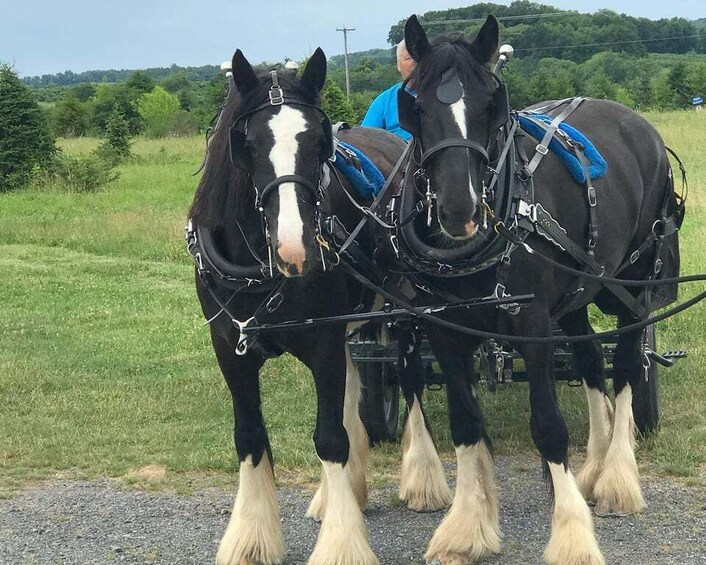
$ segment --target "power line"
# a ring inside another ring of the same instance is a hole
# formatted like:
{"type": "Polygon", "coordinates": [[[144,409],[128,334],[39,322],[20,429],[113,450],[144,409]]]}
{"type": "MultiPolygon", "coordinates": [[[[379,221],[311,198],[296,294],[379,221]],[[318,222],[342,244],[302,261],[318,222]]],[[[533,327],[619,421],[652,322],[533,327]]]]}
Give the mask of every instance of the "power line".
{"type": "Polygon", "coordinates": [[[524,51],[531,51],[557,49],[564,49],[578,47],[601,46],[605,46],[638,43],[645,43],[649,42],[673,40],[681,39],[696,38],[700,36],[700,34],[694,34],[692,35],[686,35],[662,38],[646,39],[630,40],[611,42],[590,43],[556,46],[533,47],[527,48],[516,48],[515,52],[524,51]]]}
{"type": "MultiPolygon", "coordinates": [[[[528,18],[540,18],[584,15],[575,11],[560,11],[558,12],[553,12],[533,14],[520,15],[496,17],[498,21],[523,19],[528,18]]],[[[420,19],[420,23],[425,26],[467,23],[483,22],[487,19],[485,17],[481,18],[448,20],[433,20],[429,21],[420,19]]]]}

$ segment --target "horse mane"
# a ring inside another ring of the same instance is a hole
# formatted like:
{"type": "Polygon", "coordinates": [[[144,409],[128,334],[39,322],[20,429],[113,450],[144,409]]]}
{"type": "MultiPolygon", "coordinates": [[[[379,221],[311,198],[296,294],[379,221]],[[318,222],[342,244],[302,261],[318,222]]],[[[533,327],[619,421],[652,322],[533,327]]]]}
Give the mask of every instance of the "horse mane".
{"type": "MultiPolygon", "coordinates": [[[[251,210],[254,205],[251,177],[248,173],[238,168],[231,162],[229,140],[231,126],[242,116],[269,100],[268,92],[272,83],[269,71],[261,71],[257,74],[260,85],[242,97],[232,84],[221,110],[215,128],[207,146],[205,163],[203,173],[196,190],[194,199],[189,212],[189,216],[195,224],[213,228],[225,226],[241,210],[251,210]]],[[[278,75],[279,82],[287,98],[297,98],[313,105],[319,102],[317,94],[307,91],[296,78],[293,72],[279,70],[278,75]]]]}
{"type": "Polygon", "coordinates": [[[408,79],[418,93],[431,88],[436,88],[443,72],[451,67],[455,67],[462,83],[472,88],[474,92],[486,92],[490,93],[495,89],[492,73],[487,67],[477,62],[473,55],[473,48],[471,44],[462,38],[443,38],[435,41],[430,52],[424,55],[408,79]]]}

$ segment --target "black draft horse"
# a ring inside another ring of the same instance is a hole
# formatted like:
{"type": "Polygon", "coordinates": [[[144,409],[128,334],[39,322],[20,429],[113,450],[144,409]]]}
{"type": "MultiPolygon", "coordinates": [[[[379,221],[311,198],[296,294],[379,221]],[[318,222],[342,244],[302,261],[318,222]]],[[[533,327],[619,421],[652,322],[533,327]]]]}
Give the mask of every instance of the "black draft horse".
{"type": "MultiPolygon", "coordinates": [[[[541,338],[552,336],[552,313],[571,296],[571,309],[559,315],[558,324],[569,337],[591,333],[586,306],[593,301],[606,312],[617,316],[619,328],[635,321],[631,311],[598,284],[546,265],[519,247],[512,254],[503,278],[510,294],[536,294],[530,305],[512,313],[502,309],[456,310],[442,314],[446,320],[468,327],[518,336],[512,343],[525,360],[529,381],[531,434],[551,477],[554,496],[552,530],[544,559],[555,565],[591,565],[605,563],[594,534],[591,513],[584,497],[596,503],[596,513],[630,514],[644,509],[634,451],[635,438],[631,390],[642,376],[641,330],[621,334],[614,357],[615,411],[605,391],[602,352],[597,341],[576,343],[573,359],[586,388],[591,423],[585,465],[575,480],[568,466],[568,431],[557,402],[553,372],[553,344],[544,342],[527,343],[520,337],[541,338]]],[[[402,126],[413,132],[424,170],[417,170],[427,181],[426,189],[436,214],[417,226],[438,249],[482,245],[494,234],[484,205],[488,158],[496,131],[500,83],[488,67],[498,48],[498,23],[491,15],[472,42],[453,40],[431,44],[415,15],[405,25],[406,47],[418,65],[409,80],[416,93],[400,111],[402,126]]],[[[547,155],[534,173],[534,199],[564,228],[572,240],[584,246],[591,226],[600,225],[600,236],[595,242],[595,257],[610,277],[646,239],[672,191],[671,172],[663,141],[653,127],[633,111],[610,101],[586,100],[567,120],[592,140],[610,165],[605,175],[593,183],[598,196],[592,225],[585,192],[553,154],[547,155]]],[[[478,400],[467,384],[473,353],[482,339],[427,323],[427,332],[434,352],[448,380],[446,386],[453,443],[456,450],[458,479],[452,506],[428,545],[426,560],[451,565],[470,563],[501,550],[497,495],[488,438],[478,400]]],[[[496,267],[459,277],[433,280],[436,290],[461,299],[490,295],[498,286],[496,267]]],[[[643,250],[642,257],[619,275],[624,278],[643,279],[651,275],[653,250],[643,250]]],[[[545,238],[530,232],[526,241],[544,255],[566,264],[566,256],[545,238]]],[[[534,155],[537,142],[526,136],[519,141],[528,157],[534,155]]],[[[416,164],[410,164],[403,191],[412,189],[416,164]]]]}
{"type": "MultiPolygon", "coordinates": [[[[345,323],[301,330],[275,331],[242,339],[241,324],[273,323],[350,313],[361,302],[362,291],[340,271],[322,268],[327,261],[327,242],[315,233],[325,209],[335,209],[338,219],[350,228],[360,216],[328,168],[332,150],[331,124],[317,105],[326,74],[326,56],[317,48],[299,79],[287,71],[256,73],[239,49],[232,59],[232,85],[209,145],[204,171],[190,211],[189,243],[197,265],[196,287],[205,317],[210,321],[211,337],[218,362],[232,396],[235,419],[234,439],[239,465],[239,486],[229,525],[221,542],[217,557],[218,565],[269,565],[283,562],[284,552],[273,474],[273,460],[260,402],[259,371],[266,359],[289,351],[313,372],[317,397],[317,416],[313,442],[323,466],[322,483],[307,513],[322,520],[321,531],[308,563],[316,565],[379,563],[369,547],[361,510],[367,497],[365,474],[368,440],[358,413],[359,379],[347,349],[345,323]]],[[[405,145],[387,132],[369,130],[349,135],[352,142],[363,147],[385,175],[389,175],[405,145]]]]}

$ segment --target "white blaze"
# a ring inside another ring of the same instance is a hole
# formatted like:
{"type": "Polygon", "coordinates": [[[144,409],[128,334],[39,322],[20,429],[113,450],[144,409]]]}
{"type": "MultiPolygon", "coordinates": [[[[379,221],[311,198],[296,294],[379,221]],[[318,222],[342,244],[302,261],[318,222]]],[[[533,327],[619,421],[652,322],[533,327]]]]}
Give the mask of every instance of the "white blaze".
{"type": "MultiPolygon", "coordinates": [[[[302,111],[286,106],[281,106],[279,112],[273,116],[269,123],[274,139],[274,144],[270,152],[270,159],[273,165],[276,177],[295,174],[296,158],[298,147],[297,135],[306,129],[306,121],[302,111]]],[[[294,183],[284,183],[279,186],[278,240],[282,246],[299,249],[304,253],[303,232],[303,223],[299,211],[294,183]]]]}
{"type": "MultiPolygon", "coordinates": [[[[468,139],[468,132],[466,114],[466,105],[463,96],[457,101],[450,105],[451,112],[458,128],[463,139],[468,139]]],[[[469,170],[469,180],[468,178],[471,200],[475,207],[478,203],[478,199],[473,186],[469,170]]]]}

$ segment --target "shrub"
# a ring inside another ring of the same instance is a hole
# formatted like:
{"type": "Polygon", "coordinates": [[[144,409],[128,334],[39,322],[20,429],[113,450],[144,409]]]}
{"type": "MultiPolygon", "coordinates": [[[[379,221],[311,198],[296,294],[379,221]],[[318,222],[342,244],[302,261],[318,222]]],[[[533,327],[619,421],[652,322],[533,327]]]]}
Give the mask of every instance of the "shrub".
{"type": "Polygon", "coordinates": [[[117,179],[119,175],[110,163],[107,163],[95,152],[85,156],[70,156],[59,153],[54,156],[50,165],[42,177],[43,184],[53,184],[58,188],[71,192],[85,193],[90,192],[95,192],[104,185],[117,179]]]}

